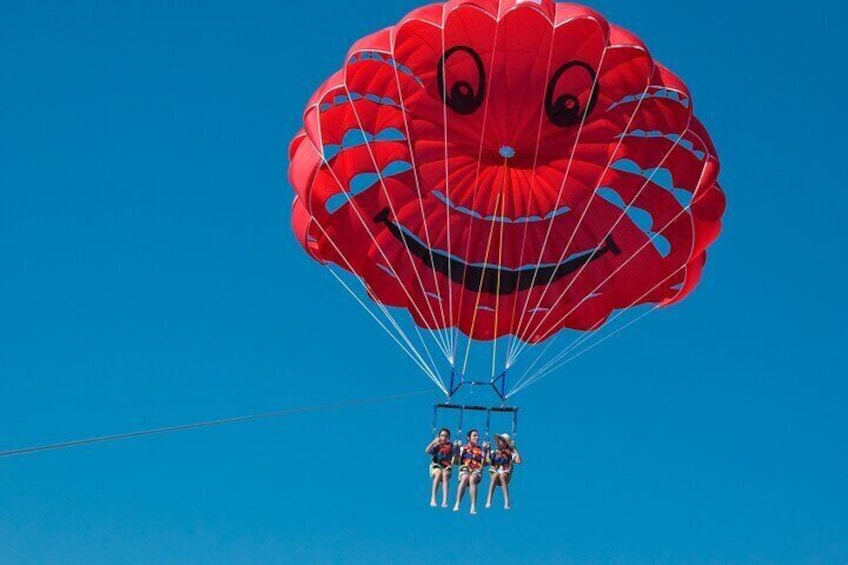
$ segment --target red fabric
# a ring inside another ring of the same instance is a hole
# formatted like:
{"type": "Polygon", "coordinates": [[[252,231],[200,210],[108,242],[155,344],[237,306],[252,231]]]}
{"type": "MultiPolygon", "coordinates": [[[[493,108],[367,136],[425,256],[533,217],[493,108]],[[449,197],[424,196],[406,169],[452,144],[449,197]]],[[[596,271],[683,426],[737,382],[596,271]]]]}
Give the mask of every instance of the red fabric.
{"type": "Polygon", "coordinates": [[[373,300],[408,309],[419,326],[432,329],[454,326],[474,339],[486,340],[510,334],[530,342],[543,341],[562,328],[593,329],[615,310],[637,303],[674,303],[689,293],[698,282],[709,245],[718,237],[725,200],[717,181],[719,163],[706,130],[693,115],[690,95],[682,81],[653,60],[639,39],[585,7],[542,0],[453,0],[419,9],[394,26],[357,41],[343,66],[315,92],[304,113],[304,128],[290,145],[290,180],[297,194],[291,221],[299,241],[315,260],[335,263],[363,278],[373,300]]]}

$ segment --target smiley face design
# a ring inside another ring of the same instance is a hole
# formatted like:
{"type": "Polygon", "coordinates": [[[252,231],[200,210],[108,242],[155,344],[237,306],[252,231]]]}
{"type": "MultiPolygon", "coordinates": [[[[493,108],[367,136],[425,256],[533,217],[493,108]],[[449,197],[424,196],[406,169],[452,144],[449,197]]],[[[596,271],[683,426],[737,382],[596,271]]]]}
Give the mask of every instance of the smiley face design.
{"type": "Polygon", "coordinates": [[[296,192],[291,221],[299,241],[314,260],[336,264],[361,278],[373,301],[409,310],[418,325],[430,329],[454,327],[475,340],[487,340],[510,334],[530,343],[541,342],[562,328],[594,329],[615,310],[645,303],[671,304],[686,296],[699,280],[709,244],[718,236],[725,196],[717,184],[718,158],[704,127],[693,115],[691,97],[684,84],[654,59],[638,39],[587,8],[544,0],[480,1],[456,0],[411,12],[396,25],[360,40],[350,50],[345,65],[317,90],[304,111],[304,126],[290,145],[290,180],[296,192]]]}

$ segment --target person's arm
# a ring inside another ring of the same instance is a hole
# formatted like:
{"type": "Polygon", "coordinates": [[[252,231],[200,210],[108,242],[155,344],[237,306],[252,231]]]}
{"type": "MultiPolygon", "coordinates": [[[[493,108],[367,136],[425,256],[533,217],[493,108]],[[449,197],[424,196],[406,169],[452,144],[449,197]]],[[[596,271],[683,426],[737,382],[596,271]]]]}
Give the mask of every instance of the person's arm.
{"type": "Polygon", "coordinates": [[[438,436],[430,442],[425,449],[425,453],[429,455],[431,455],[433,450],[437,444],[439,440],[438,436]]]}
{"type": "Polygon", "coordinates": [[[515,464],[521,464],[522,460],[520,455],[517,449],[513,446],[513,455],[512,459],[515,464]]]}

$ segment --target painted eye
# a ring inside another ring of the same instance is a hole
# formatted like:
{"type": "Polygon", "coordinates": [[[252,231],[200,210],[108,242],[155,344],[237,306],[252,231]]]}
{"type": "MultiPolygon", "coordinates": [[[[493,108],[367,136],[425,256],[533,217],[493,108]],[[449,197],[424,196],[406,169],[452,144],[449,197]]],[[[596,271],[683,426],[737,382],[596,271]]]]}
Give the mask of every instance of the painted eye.
{"type": "Polygon", "coordinates": [[[599,94],[599,86],[595,83],[596,73],[588,64],[580,61],[572,61],[561,66],[553,75],[546,90],[545,103],[545,110],[549,121],[558,127],[569,127],[579,123],[592,112],[599,94]]]}
{"type": "Polygon", "coordinates": [[[446,106],[459,114],[464,115],[473,114],[482,104],[484,99],[486,78],[483,63],[479,55],[471,47],[457,46],[446,51],[438,63],[437,84],[439,94],[446,106]]]}

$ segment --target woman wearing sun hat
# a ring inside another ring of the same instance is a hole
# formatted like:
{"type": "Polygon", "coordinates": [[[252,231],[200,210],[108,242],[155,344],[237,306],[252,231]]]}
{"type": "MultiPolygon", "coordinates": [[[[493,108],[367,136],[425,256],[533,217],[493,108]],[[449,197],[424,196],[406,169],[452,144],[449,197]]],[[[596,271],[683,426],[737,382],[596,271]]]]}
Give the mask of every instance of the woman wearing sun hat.
{"type": "Polygon", "coordinates": [[[496,443],[496,447],[490,454],[490,464],[489,471],[491,479],[486,502],[485,507],[490,509],[492,502],[493,495],[496,486],[501,486],[504,498],[504,509],[510,509],[510,502],[508,485],[512,475],[512,468],[514,464],[520,464],[522,461],[513,441],[508,434],[505,433],[495,436],[496,443]]]}

